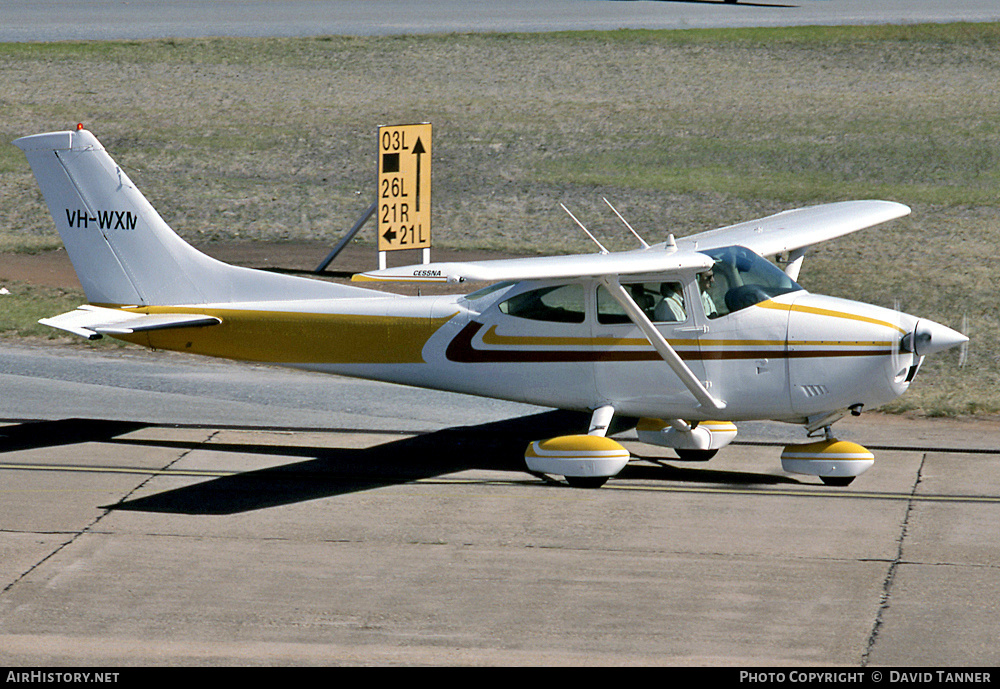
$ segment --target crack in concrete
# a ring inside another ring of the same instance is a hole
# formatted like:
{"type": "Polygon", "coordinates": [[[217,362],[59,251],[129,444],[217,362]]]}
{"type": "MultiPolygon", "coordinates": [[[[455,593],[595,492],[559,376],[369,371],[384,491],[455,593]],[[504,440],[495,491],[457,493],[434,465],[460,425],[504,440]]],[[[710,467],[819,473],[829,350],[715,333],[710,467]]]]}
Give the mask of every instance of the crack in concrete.
{"type": "Polygon", "coordinates": [[[861,667],[867,667],[870,661],[872,653],[884,624],[884,613],[890,606],[890,600],[895,577],[902,560],[904,545],[908,533],[909,521],[914,505],[917,488],[922,480],[922,473],[927,456],[924,452],[912,487],[897,541],[897,550],[894,558],[890,563],[883,583],[881,599],[876,613],[874,622],[867,641],[866,647],[861,659],[861,667]]]}
{"type": "MultiPolygon", "coordinates": [[[[113,510],[113,506],[103,507],[103,511],[88,524],[81,529],[71,534],[69,538],[13,580],[0,591],[0,595],[5,594],[35,571],[85,534],[89,533],[113,510]]],[[[156,472],[152,474],[133,488],[119,500],[119,503],[127,500],[156,476],[156,472]]],[[[201,446],[187,449],[158,471],[164,471],[169,469],[201,446]]],[[[202,445],[209,443],[218,435],[220,431],[214,431],[203,441],[202,445]]]]}

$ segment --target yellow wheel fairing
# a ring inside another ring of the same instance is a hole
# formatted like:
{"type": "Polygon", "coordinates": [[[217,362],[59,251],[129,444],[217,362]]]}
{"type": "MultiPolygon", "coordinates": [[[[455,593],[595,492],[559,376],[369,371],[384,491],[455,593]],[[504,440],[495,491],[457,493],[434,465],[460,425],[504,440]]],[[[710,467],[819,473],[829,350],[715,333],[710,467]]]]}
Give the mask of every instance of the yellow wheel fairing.
{"type": "Polygon", "coordinates": [[[787,472],[813,475],[823,477],[851,477],[860,475],[874,465],[874,455],[861,445],[851,442],[831,439],[812,443],[786,446],[781,456],[782,468],[787,472]]]}
{"type": "MultiPolygon", "coordinates": [[[[707,420],[698,422],[698,427],[703,427],[713,433],[725,433],[736,432],[737,428],[735,424],[729,421],[723,421],[707,420]]],[[[671,426],[667,420],[656,418],[644,417],[639,420],[637,426],[637,430],[648,431],[661,431],[671,426]]]]}
{"type": "Polygon", "coordinates": [[[656,418],[641,418],[636,428],[638,437],[641,442],[681,450],[709,451],[721,449],[734,440],[738,432],[737,426],[729,421],[718,421],[710,420],[697,422],[689,431],[678,430],[665,420],[656,418]]]}
{"type": "Polygon", "coordinates": [[[591,454],[603,456],[613,456],[628,455],[628,451],[616,441],[605,436],[587,435],[570,435],[534,442],[528,447],[528,452],[533,452],[535,456],[562,456],[576,454],[591,454]]]}
{"type": "Polygon", "coordinates": [[[608,477],[616,475],[628,463],[630,456],[628,450],[614,440],[603,436],[573,435],[532,442],[525,451],[525,460],[529,470],[542,473],[548,473],[571,477],[608,477]]]}

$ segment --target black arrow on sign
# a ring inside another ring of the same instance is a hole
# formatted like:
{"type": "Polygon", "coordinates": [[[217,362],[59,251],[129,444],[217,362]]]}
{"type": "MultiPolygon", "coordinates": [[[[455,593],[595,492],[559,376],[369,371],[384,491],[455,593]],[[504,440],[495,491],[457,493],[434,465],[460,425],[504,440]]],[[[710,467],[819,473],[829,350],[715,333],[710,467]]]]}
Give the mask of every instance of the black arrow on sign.
{"type": "Polygon", "coordinates": [[[396,239],[397,233],[390,228],[390,229],[385,232],[382,236],[387,242],[391,243],[396,239]]]}
{"type": "Polygon", "coordinates": [[[426,151],[419,136],[412,150],[413,154],[417,156],[416,161],[416,212],[420,212],[420,191],[421,169],[421,157],[426,151]]]}

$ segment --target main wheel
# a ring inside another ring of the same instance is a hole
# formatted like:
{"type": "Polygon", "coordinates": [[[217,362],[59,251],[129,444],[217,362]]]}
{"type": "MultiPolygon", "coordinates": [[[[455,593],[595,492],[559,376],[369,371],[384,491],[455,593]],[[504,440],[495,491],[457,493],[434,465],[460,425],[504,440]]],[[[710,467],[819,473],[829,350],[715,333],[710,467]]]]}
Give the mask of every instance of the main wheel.
{"type": "Polygon", "coordinates": [[[718,449],[706,450],[675,449],[675,451],[679,458],[684,461],[697,461],[702,462],[707,461],[714,457],[718,451],[718,449]]]}
{"type": "Polygon", "coordinates": [[[607,482],[608,477],[578,477],[566,476],[565,478],[567,482],[571,487],[580,488],[599,488],[607,482]]]}
{"type": "Polygon", "coordinates": [[[856,477],[852,476],[821,476],[820,478],[825,485],[837,487],[845,487],[851,484],[856,477]]]}

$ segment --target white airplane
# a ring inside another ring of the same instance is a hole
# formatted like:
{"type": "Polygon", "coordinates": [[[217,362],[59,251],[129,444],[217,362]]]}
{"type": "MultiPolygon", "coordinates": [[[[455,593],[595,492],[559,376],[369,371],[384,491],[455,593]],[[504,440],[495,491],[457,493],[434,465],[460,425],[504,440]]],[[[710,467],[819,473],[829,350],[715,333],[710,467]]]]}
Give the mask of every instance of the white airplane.
{"type": "Polygon", "coordinates": [[[597,487],[626,466],[630,452],[606,435],[612,417],[636,419],[639,440],[675,449],[681,460],[705,460],[736,437],[736,421],[768,418],[802,425],[817,442],[787,446],[781,457],[784,470],[817,476],[830,485],[845,485],[872,466],[875,457],[862,446],[834,439],[829,427],[843,416],[887,403],[907,390],[925,356],[965,343],[967,337],[938,323],[872,305],[807,292],[795,282],[808,246],[909,214],[907,206],[887,201],[849,201],[793,210],[688,237],[628,251],[490,261],[424,264],[357,274],[356,281],[486,282],[490,285],[466,295],[408,297],[346,285],[231,266],[200,253],[174,233],[90,132],[79,129],[34,135],[13,142],[25,152],[90,303],[40,322],[92,339],[106,335],[154,348],[272,364],[589,412],[593,421],[582,433],[533,442],[524,453],[529,471],[564,476],[571,485],[597,487]],[[763,256],[788,255],[783,271],[763,256]]]}

